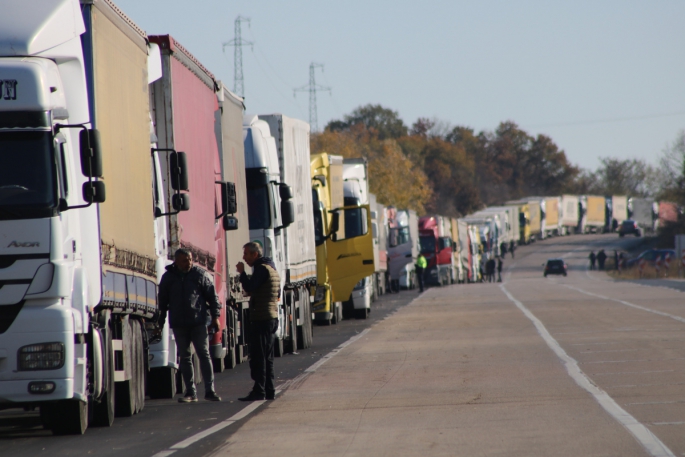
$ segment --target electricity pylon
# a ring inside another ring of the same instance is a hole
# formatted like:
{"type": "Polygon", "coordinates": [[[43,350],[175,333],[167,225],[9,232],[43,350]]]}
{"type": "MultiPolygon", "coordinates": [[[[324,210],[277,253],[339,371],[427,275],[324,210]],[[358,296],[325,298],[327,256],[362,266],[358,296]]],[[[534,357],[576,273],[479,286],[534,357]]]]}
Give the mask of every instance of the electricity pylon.
{"type": "Polygon", "coordinates": [[[254,42],[243,40],[241,36],[241,23],[246,22],[250,25],[250,18],[239,16],[235,19],[235,26],[234,39],[227,42],[223,43],[223,51],[228,46],[234,46],[234,93],[244,98],[244,82],[242,62],[242,46],[252,46],[254,42]]]}
{"type": "Polygon", "coordinates": [[[309,83],[299,88],[294,89],[294,96],[298,92],[309,92],[309,119],[310,127],[312,132],[318,132],[317,103],[316,95],[317,91],[326,91],[330,92],[332,88],[319,85],[316,84],[315,77],[315,68],[320,67],[323,73],[323,64],[312,62],[309,68],[310,76],[309,83]]]}

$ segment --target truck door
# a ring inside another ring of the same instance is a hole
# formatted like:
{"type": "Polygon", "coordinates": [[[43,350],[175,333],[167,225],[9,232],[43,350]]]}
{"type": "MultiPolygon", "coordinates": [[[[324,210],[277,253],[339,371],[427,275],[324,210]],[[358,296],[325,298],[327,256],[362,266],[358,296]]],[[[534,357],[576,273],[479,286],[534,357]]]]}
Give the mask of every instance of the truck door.
{"type": "Polygon", "coordinates": [[[326,241],[327,260],[328,272],[331,284],[333,301],[345,301],[349,299],[355,285],[364,278],[373,274],[375,270],[373,247],[373,238],[369,204],[351,207],[345,207],[332,210],[332,220],[331,235],[326,241]]]}

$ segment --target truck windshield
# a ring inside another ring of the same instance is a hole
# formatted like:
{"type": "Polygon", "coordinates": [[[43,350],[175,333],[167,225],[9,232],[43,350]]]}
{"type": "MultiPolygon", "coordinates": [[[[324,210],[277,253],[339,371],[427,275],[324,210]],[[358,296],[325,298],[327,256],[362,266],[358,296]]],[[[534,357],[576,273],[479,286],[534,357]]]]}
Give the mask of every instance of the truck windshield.
{"type": "Polygon", "coordinates": [[[250,230],[257,229],[266,229],[270,228],[271,222],[269,196],[268,187],[264,186],[262,187],[252,188],[248,188],[247,193],[249,228],[250,230]]]}
{"type": "Polygon", "coordinates": [[[434,253],[436,250],[436,241],[434,237],[424,236],[419,236],[420,248],[421,253],[434,253]]]}
{"type": "Polygon", "coordinates": [[[367,233],[366,218],[366,210],[363,208],[356,208],[352,209],[348,209],[344,211],[345,239],[355,238],[363,235],[367,233]]]}
{"type": "Polygon", "coordinates": [[[56,205],[55,168],[52,133],[47,131],[5,131],[0,133],[0,191],[0,217],[4,219],[13,218],[47,217],[51,215],[56,205]]]}
{"type": "Polygon", "coordinates": [[[401,227],[399,228],[391,228],[389,234],[389,247],[394,247],[399,246],[405,244],[409,242],[409,227],[401,227]]]}

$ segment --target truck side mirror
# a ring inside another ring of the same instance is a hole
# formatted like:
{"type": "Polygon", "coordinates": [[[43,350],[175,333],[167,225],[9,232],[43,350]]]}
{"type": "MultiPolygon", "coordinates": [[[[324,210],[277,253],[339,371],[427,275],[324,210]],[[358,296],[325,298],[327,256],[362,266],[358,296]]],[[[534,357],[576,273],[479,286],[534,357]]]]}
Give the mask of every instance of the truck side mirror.
{"type": "Polygon", "coordinates": [[[179,194],[181,193],[172,195],[172,206],[175,211],[188,211],[190,208],[190,196],[187,194],[179,194]]]}
{"type": "Polygon", "coordinates": [[[279,187],[279,194],[281,199],[284,200],[289,200],[293,198],[294,196],[293,192],[292,187],[285,184],[280,184],[279,187]]]}
{"type": "Polygon", "coordinates": [[[235,214],[237,211],[237,207],[236,188],[235,183],[229,182],[225,183],[224,201],[225,199],[224,210],[229,214],[235,214]]]}
{"type": "Polygon", "coordinates": [[[291,200],[281,201],[281,213],[282,227],[287,227],[293,223],[295,219],[295,211],[294,204],[291,200]]]}
{"type": "Polygon", "coordinates": [[[170,170],[171,186],[173,190],[180,191],[189,191],[189,185],[187,161],[187,157],[185,152],[171,152],[170,157],[170,170]]]}
{"type": "Polygon", "coordinates": [[[228,231],[237,230],[238,228],[238,220],[236,217],[227,215],[222,218],[222,222],[224,231],[228,231]]]}
{"type": "Polygon", "coordinates": [[[87,177],[102,177],[103,173],[102,164],[102,159],[100,137],[99,131],[95,129],[82,129],[79,134],[81,165],[82,174],[87,177]]]}
{"type": "Polygon", "coordinates": [[[336,211],[332,213],[331,226],[330,231],[332,239],[335,241],[336,237],[336,233],[339,231],[340,225],[340,215],[338,211],[336,211]]]}
{"type": "Polygon", "coordinates": [[[101,203],[105,202],[106,196],[105,187],[105,183],[102,181],[90,181],[83,184],[82,191],[82,195],[84,200],[89,203],[101,203]]]}

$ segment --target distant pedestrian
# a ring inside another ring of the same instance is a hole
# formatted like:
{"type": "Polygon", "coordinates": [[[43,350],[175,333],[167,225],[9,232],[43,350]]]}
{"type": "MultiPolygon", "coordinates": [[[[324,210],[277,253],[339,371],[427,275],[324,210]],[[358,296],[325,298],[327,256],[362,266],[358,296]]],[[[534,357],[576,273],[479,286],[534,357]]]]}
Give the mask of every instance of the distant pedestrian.
{"type": "Polygon", "coordinates": [[[487,281],[490,282],[494,282],[495,280],[495,271],[496,265],[495,260],[494,258],[490,258],[487,262],[486,267],[487,281]]]}
{"type": "Polygon", "coordinates": [[[515,256],[515,254],[516,244],[514,240],[511,240],[509,246],[509,251],[511,254],[512,260],[515,256]]]}
{"type": "Polygon", "coordinates": [[[504,258],[504,257],[507,252],[507,244],[506,242],[502,242],[500,246],[500,253],[502,258],[504,258]]]}
{"type": "Polygon", "coordinates": [[[262,246],[254,241],[243,245],[243,259],[253,270],[252,276],[248,277],[243,262],[238,262],[236,268],[240,276],[240,281],[244,291],[250,295],[249,308],[249,330],[248,334],[249,361],[251,374],[254,384],[250,393],[246,396],[238,399],[242,401],[274,400],[275,396],[273,359],[274,353],[275,334],[278,328],[278,303],[280,296],[280,277],[275,265],[271,259],[263,256],[262,246]]]}
{"type": "Polygon", "coordinates": [[[606,254],[602,248],[597,255],[597,260],[599,268],[599,270],[604,270],[605,268],[605,262],[608,256],[606,254]]]}
{"type": "Polygon", "coordinates": [[[179,248],[175,253],[174,263],[168,266],[160,281],[158,297],[160,312],[159,323],[160,327],[164,326],[168,312],[180,359],[180,369],[185,385],[185,393],[178,401],[182,403],[197,402],[197,397],[190,348],[191,342],[200,361],[200,366],[205,388],[205,400],[216,401],[221,400],[214,390],[213,366],[209,355],[208,328],[210,324],[218,330],[221,306],[215,290],[213,280],[207,272],[201,268],[193,265],[193,257],[191,251],[179,248]]]}
{"type": "Polygon", "coordinates": [[[591,251],[591,252],[588,257],[590,261],[590,270],[595,270],[596,258],[594,251],[591,251]]]}
{"type": "Polygon", "coordinates": [[[502,282],[502,278],[501,275],[503,266],[503,262],[502,257],[498,257],[497,262],[498,281],[496,282],[502,282]]]}
{"type": "Polygon", "coordinates": [[[424,255],[420,253],[417,259],[415,266],[416,273],[419,285],[419,293],[424,292],[424,273],[427,266],[427,260],[424,255]]]}

